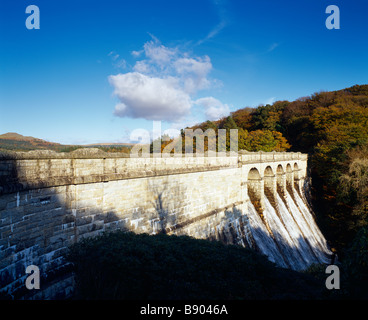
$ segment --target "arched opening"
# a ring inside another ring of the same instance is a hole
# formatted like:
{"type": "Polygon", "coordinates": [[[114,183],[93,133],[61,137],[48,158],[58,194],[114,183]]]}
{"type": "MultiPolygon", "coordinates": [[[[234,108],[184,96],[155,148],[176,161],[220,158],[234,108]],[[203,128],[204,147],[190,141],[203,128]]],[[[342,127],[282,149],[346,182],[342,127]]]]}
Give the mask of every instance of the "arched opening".
{"type": "Polygon", "coordinates": [[[264,174],[264,192],[266,196],[270,202],[275,208],[276,206],[276,178],[271,166],[267,166],[265,169],[264,174]]]}
{"type": "Polygon", "coordinates": [[[294,187],[299,193],[299,195],[301,191],[300,188],[301,188],[300,183],[301,176],[300,175],[300,171],[299,167],[297,163],[294,163],[293,177],[294,179],[294,187]]]}
{"type": "Polygon", "coordinates": [[[277,168],[277,172],[276,170],[277,175],[281,175],[285,173],[284,172],[283,168],[281,164],[279,164],[277,168]]]}
{"type": "Polygon", "coordinates": [[[299,176],[299,172],[300,170],[297,163],[294,163],[294,180],[298,180],[300,178],[299,176]]]}
{"type": "Polygon", "coordinates": [[[272,166],[268,166],[265,168],[264,175],[266,177],[272,177],[274,176],[273,171],[271,167],[272,166]]]}
{"type": "Polygon", "coordinates": [[[291,165],[288,163],[286,167],[286,178],[287,184],[291,184],[292,186],[293,178],[293,171],[291,165]]]}
{"type": "Polygon", "coordinates": [[[261,178],[260,174],[257,168],[253,168],[249,171],[248,176],[248,180],[260,180],[261,178]]]}
{"type": "Polygon", "coordinates": [[[277,190],[277,191],[281,196],[285,196],[286,192],[286,177],[285,172],[281,164],[279,164],[276,171],[277,190]]]}
{"type": "Polygon", "coordinates": [[[264,180],[265,187],[273,189],[273,184],[274,178],[275,176],[271,167],[269,166],[265,168],[264,175],[264,180]]]}
{"type": "Polygon", "coordinates": [[[291,166],[289,162],[286,167],[286,187],[290,194],[291,195],[293,195],[293,191],[294,181],[293,171],[291,166]]]}
{"type": "Polygon", "coordinates": [[[248,194],[249,198],[253,204],[258,213],[262,213],[263,211],[263,205],[262,201],[263,195],[263,182],[260,174],[257,168],[253,168],[249,171],[248,176],[248,194]]]}

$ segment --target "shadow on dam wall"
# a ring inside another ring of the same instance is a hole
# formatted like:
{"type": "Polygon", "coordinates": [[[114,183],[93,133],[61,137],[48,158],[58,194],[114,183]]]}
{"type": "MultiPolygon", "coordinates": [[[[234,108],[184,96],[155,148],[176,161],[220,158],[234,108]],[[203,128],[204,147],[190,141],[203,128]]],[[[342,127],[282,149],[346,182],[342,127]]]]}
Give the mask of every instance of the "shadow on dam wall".
{"type": "Polygon", "coordinates": [[[65,185],[54,187],[34,188],[32,180],[28,181],[21,169],[13,160],[0,163],[7,174],[0,175],[0,299],[65,299],[71,296],[75,287],[72,266],[65,259],[68,247],[83,238],[96,236],[104,232],[109,232],[117,230],[154,233],[171,233],[171,226],[178,225],[178,218],[171,198],[176,199],[186,192],[180,184],[170,189],[165,181],[159,185],[152,183],[148,183],[147,188],[151,198],[148,202],[148,206],[132,208],[129,212],[118,212],[114,210],[106,210],[100,204],[78,201],[76,194],[77,185],[65,185]],[[27,276],[26,269],[30,264],[39,267],[41,290],[28,290],[25,285],[27,276]]]}
{"type": "MultiPolygon", "coordinates": [[[[177,181],[175,185],[169,184],[166,177],[157,177],[145,181],[137,179],[124,180],[124,188],[119,190],[122,198],[137,196],[140,192],[128,193],[139,184],[146,183],[147,194],[141,195],[145,200],[145,204],[124,210],[124,202],[114,210],[114,201],[122,201],[108,191],[118,188],[118,181],[77,184],[67,180],[57,186],[50,186],[47,180],[44,185],[33,183],[39,176],[27,176],[27,167],[30,163],[20,166],[15,159],[0,159],[0,252],[0,296],[16,299],[65,299],[71,297],[75,287],[72,266],[64,260],[69,246],[83,238],[96,236],[104,232],[119,230],[141,233],[162,233],[184,235],[252,248],[265,255],[278,266],[298,270],[302,269],[312,263],[323,263],[329,260],[325,250],[315,245],[308,236],[301,233],[291,240],[274,226],[270,233],[250,200],[247,207],[232,203],[222,208],[216,209],[191,218],[185,211],[191,194],[186,186],[177,181]],[[40,268],[41,281],[41,289],[29,291],[25,286],[26,269],[30,264],[40,268]]],[[[276,219],[275,213],[268,210],[268,216],[276,219]]],[[[210,200],[211,194],[205,194],[203,199],[210,200]]]]}
{"type": "Polygon", "coordinates": [[[68,264],[64,258],[69,246],[81,238],[96,235],[102,231],[102,224],[105,231],[118,229],[125,230],[125,221],[121,221],[113,211],[102,214],[98,208],[89,208],[88,215],[85,209],[77,210],[73,199],[73,187],[68,185],[33,189],[31,184],[24,180],[24,175],[14,161],[10,160],[6,164],[7,175],[0,175],[0,299],[40,299],[44,300],[51,299],[64,299],[70,297],[74,289],[74,280],[72,272],[72,265],[68,264]],[[31,265],[36,265],[40,271],[40,290],[28,290],[25,285],[26,279],[30,274],[26,274],[26,268],[31,265]]]}

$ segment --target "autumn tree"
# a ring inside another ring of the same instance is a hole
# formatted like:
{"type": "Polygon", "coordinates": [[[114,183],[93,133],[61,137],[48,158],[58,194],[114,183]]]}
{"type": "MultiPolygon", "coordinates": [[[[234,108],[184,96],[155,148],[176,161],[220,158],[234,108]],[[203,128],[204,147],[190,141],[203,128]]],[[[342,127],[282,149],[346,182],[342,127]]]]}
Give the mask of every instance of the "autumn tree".
{"type": "Polygon", "coordinates": [[[238,110],[231,113],[231,115],[235,122],[238,127],[248,131],[252,129],[253,124],[253,120],[252,113],[254,112],[254,108],[247,107],[238,110]]]}

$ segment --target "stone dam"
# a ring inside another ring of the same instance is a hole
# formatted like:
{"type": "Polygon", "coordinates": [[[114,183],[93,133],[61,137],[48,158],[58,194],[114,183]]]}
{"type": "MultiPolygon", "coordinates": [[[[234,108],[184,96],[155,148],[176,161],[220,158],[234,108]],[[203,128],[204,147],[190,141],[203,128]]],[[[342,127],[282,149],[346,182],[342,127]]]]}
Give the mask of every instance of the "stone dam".
{"type": "Polygon", "coordinates": [[[241,152],[222,156],[195,156],[133,158],[122,154],[106,153],[97,149],[80,149],[70,153],[58,153],[50,151],[10,152],[0,152],[0,292],[9,294],[15,299],[50,299],[67,297],[73,291],[73,276],[63,258],[69,246],[82,238],[95,236],[106,231],[122,230],[153,234],[161,232],[220,241],[252,248],[264,254],[279,266],[296,270],[303,270],[313,263],[330,263],[332,254],[324,237],[315,222],[313,213],[305,196],[308,189],[307,176],[307,154],[284,152],[241,152]],[[26,269],[31,264],[40,268],[42,289],[31,294],[25,287],[26,269]]]}

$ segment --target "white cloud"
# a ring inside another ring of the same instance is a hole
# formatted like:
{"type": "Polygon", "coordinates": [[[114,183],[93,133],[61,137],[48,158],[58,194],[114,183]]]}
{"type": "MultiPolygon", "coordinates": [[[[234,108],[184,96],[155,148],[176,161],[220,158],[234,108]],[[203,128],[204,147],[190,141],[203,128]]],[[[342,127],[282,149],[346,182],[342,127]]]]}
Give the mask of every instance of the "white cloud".
{"type": "Polygon", "coordinates": [[[189,113],[192,103],[189,95],[177,87],[177,80],[174,78],[168,78],[164,79],[155,77],[150,77],[137,72],[130,72],[132,73],[120,74],[114,76],[110,76],[109,80],[115,89],[114,94],[119,98],[120,102],[116,105],[114,115],[121,117],[142,118],[150,120],[156,120],[175,121],[182,118],[189,113]]]}
{"type": "Polygon", "coordinates": [[[121,56],[114,51],[112,51],[107,55],[111,58],[113,66],[116,68],[118,68],[125,69],[127,64],[125,59],[119,57],[121,56]]]}
{"type": "Polygon", "coordinates": [[[114,63],[114,67],[118,68],[125,69],[127,64],[126,65],[126,61],[124,59],[120,59],[118,60],[114,63]]]}
{"type": "Polygon", "coordinates": [[[177,49],[175,48],[169,48],[164,46],[159,43],[157,39],[145,43],[144,48],[144,52],[146,56],[150,61],[150,63],[160,67],[162,69],[167,68],[175,57],[177,53],[177,49]]]}
{"type": "Polygon", "coordinates": [[[230,111],[230,109],[228,105],[223,103],[217,99],[213,97],[203,97],[205,98],[196,99],[195,104],[202,106],[205,108],[205,114],[208,120],[217,120],[221,118],[229,115],[230,111]]]}
{"type": "Polygon", "coordinates": [[[205,89],[210,87],[210,81],[207,77],[212,68],[212,65],[209,57],[207,56],[201,58],[181,58],[177,59],[174,63],[174,67],[176,71],[181,78],[183,82],[185,92],[194,93],[199,90],[205,89]]]}
{"type": "Polygon", "coordinates": [[[212,69],[212,65],[209,57],[207,56],[201,57],[191,56],[186,52],[181,52],[178,47],[172,48],[166,47],[160,43],[158,39],[153,36],[153,40],[145,43],[143,50],[145,57],[145,59],[137,61],[132,70],[151,76],[164,78],[169,76],[177,78],[181,85],[182,90],[190,94],[211,87],[211,82],[208,76],[212,69]]]}
{"type": "Polygon", "coordinates": [[[150,71],[150,66],[144,61],[138,61],[133,68],[134,71],[141,73],[149,73],[150,71]]]}
{"type": "Polygon", "coordinates": [[[139,57],[143,52],[143,50],[137,51],[134,50],[131,52],[132,56],[137,57],[139,57]]]}
{"type": "Polygon", "coordinates": [[[142,57],[134,65],[131,72],[109,76],[109,80],[119,101],[115,108],[114,114],[119,117],[142,118],[149,120],[160,120],[178,124],[187,121],[194,103],[204,106],[204,112],[206,116],[212,119],[218,118],[229,112],[229,107],[214,98],[203,98],[193,102],[193,95],[202,90],[211,88],[217,81],[208,78],[213,66],[208,56],[199,57],[183,51],[178,47],[167,47],[161,44],[159,40],[151,35],[152,40],[145,43],[141,51],[132,51],[131,54],[136,57],[142,57]]]}

